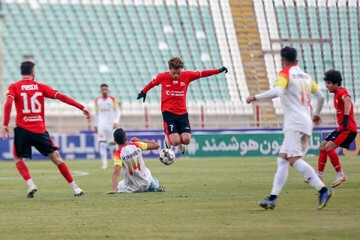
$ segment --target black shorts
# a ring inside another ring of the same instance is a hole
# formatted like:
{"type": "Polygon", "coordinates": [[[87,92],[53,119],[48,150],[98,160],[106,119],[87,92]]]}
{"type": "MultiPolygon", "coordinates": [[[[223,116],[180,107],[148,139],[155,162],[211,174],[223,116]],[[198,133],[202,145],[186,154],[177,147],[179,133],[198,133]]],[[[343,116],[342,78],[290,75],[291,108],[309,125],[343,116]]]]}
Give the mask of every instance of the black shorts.
{"type": "Polygon", "coordinates": [[[348,149],[351,143],[353,142],[357,135],[357,132],[347,131],[348,130],[337,131],[335,130],[326,136],[325,140],[328,141],[332,141],[338,146],[348,149]]]}
{"type": "Polygon", "coordinates": [[[23,158],[30,158],[31,160],[32,155],[32,151],[31,147],[34,146],[42,155],[47,156],[55,151],[59,149],[53,142],[47,131],[43,133],[33,133],[19,127],[14,127],[14,147],[13,152],[15,156],[23,158]]]}
{"type": "Polygon", "coordinates": [[[177,115],[166,111],[161,114],[163,115],[164,129],[166,135],[169,135],[173,133],[178,133],[180,134],[186,132],[191,133],[191,129],[189,120],[188,115],[187,113],[182,115],[177,115]]]}

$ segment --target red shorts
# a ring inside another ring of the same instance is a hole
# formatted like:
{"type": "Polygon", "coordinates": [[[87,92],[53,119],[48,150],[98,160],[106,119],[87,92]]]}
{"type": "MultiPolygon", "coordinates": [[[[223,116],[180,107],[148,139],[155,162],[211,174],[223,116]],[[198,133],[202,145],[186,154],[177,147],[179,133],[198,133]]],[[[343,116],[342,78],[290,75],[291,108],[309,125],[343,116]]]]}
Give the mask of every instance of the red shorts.
{"type": "Polygon", "coordinates": [[[332,132],[324,139],[327,141],[332,141],[338,146],[348,149],[350,145],[354,140],[356,138],[357,132],[347,131],[348,130],[336,131],[336,130],[332,132]]]}

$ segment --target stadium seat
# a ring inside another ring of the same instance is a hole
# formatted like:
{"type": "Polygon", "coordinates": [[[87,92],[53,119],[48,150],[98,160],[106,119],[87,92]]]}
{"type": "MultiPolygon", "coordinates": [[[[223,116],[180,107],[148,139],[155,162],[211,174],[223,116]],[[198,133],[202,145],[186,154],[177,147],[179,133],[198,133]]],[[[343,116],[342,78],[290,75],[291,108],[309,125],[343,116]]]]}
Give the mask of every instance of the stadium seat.
{"type": "MultiPolygon", "coordinates": [[[[104,82],[108,83],[113,90],[113,94],[128,101],[136,101],[136,94],[156,73],[167,71],[167,60],[173,56],[179,56],[184,59],[186,69],[197,70],[222,67],[222,63],[216,34],[214,30],[214,24],[209,5],[203,1],[193,1],[189,4],[184,1],[150,1],[125,1],[100,4],[89,1],[60,2],[41,1],[35,9],[27,1],[7,1],[3,3],[3,10],[5,17],[3,34],[5,46],[4,50],[5,68],[4,76],[6,85],[19,78],[18,65],[27,55],[37,62],[38,70],[37,75],[39,81],[45,82],[85,102],[93,99],[99,95],[98,88],[100,84],[104,82]],[[18,36],[28,36],[20,40],[18,36]]],[[[222,74],[198,82],[194,82],[189,89],[188,101],[203,101],[213,98],[213,100],[230,101],[229,89],[226,77],[222,74]],[[209,94],[214,89],[219,89],[221,93],[209,94]]],[[[160,89],[154,90],[148,100],[159,102],[160,89]]]]}

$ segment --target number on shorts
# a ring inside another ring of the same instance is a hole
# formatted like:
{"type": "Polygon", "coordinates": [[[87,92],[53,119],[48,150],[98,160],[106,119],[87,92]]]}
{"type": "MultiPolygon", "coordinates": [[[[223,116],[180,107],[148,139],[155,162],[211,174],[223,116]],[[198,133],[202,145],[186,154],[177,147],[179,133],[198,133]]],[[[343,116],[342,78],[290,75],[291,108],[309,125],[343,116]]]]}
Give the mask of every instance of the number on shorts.
{"type": "Polygon", "coordinates": [[[24,92],[21,92],[20,95],[22,96],[23,100],[24,109],[21,111],[24,113],[40,113],[42,108],[41,104],[38,100],[37,97],[42,96],[42,92],[35,92],[33,96],[30,99],[30,107],[29,105],[28,98],[28,94],[24,92]]]}
{"type": "Polygon", "coordinates": [[[175,125],[170,124],[172,125],[168,125],[170,126],[170,131],[173,132],[174,126],[175,125]]]}

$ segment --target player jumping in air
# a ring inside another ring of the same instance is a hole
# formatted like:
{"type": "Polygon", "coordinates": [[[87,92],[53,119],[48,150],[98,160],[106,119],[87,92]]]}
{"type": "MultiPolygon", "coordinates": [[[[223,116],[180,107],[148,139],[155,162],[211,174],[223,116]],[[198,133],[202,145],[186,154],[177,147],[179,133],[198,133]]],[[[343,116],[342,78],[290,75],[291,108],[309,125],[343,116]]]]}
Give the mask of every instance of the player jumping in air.
{"type": "Polygon", "coordinates": [[[119,192],[127,193],[140,192],[160,192],[164,191],[164,188],[160,186],[158,180],[152,176],[150,170],[146,166],[141,151],[159,149],[159,144],[153,141],[143,140],[136,138],[132,138],[130,143],[127,142],[127,137],[125,132],[121,127],[115,130],[113,135],[115,140],[119,147],[113,156],[114,162],[114,170],[112,178],[112,190],[106,193],[109,194],[113,194],[119,192]],[[124,174],[124,180],[119,182],[119,175],[121,168],[124,174]]]}
{"type": "Polygon", "coordinates": [[[258,204],[265,209],[273,209],[276,205],[277,197],[280,193],[287,179],[289,165],[296,169],[319,193],[319,202],[318,209],[320,210],[325,207],[332,194],[332,190],[327,188],[317,175],[315,171],[304,159],[306,153],[308,149],[313,126],[312,127],[311,108],[311,92],[316,96],[317,102],[313,121],[317,122],[321,121],[319,115],[324,102],[323,94],[319,91],[316,83],[310,79],[312,78],[297,66],[297,50],[288,46],[281,49],[281,61],[283,69],[279,72],[277,81],[275,83],[273,88],[263,93],[247,97],[247,104],[260,99],[270,99],[280,97],[284,110],[284,127],[283,125],[284,139],[277,160],[277,171],[274,177],[272,190],[270,196],[258,204]]]}
{"type": "Polygon", "coordinates": [[[87,118],[90,118],[90,111],[82,105],[71,98],[44,84],[35,81],[35,75],[34,62],[26,61],[21,64],[21,71],[22,79],[10,85],[6,94],[6,101],[4,107],[4,119],[2,133],[4,139],[7,139],[9,135],[9,130],[8,126],[13,102],[15,102],[16,112],[16,126],[14,130],[14,148],[13,153],[17,169],[27,184],[28,188],[27,198],[33,198],[36,191],[37,187],[31,177],[28,168],[23,159],[32,157],[31,147],[33,146],[42,154],[49,157],[58,168],[60,172],[68,182],[75,196],[80,196],[84,194],[82,190],[76,184],[71,173],[66,164],[62,159],[58,152],[59,148],[54,144],[47,131],[45,126],[44,105],[44,98],[56,99],[73,106],[81,110],[87,118]]]}
{"type": "Polygon", "coordinates": [[[101,92],[101,97],[96,98],[95,103],[95,132],[97,133],[97,137],[99,144],[100,155],[102,162],[102,169],[106,169],[108,165],[107,152],[108,146],[112,151],[112,147],[115,147],[115,143],[113,141],[113,130],[117,128],[120,118],[120,113],[117,101],[115,97],[109,95],[109,90],[107,84],[101,84],[100,88],[101,92]]]}
{"type": "Polygon", "coordinates": [[[149,84],[145,86],[143,90],[138,94],[137,99],[141,99],[145,102],[147,92],[154,87],[160,84],[162,85],[161,102],[161,109],[164,123],[165,139],[165,144],[166,148],[170,148],[171,146],[178,146],[179,152],[184,155],[185,149],[185,145],[189,145],[191,138],[191,129],[186,104],[186,95],[188,86],[192,81],[224,72],[227,73],[228,71],[226,67],[222,67],[218,69],[199,71],[182,71],[184,67],[183,61],[177,57],[173,57],[168,62],[169,71],[167,72],[159,73],[149,84]]]}
{"type": "Polygon", "coordinates": [[[341,72],[334,70],[330,70],[325,73],[324,81],[326,82],[326,86],[329,92],[334,93],[334,106],[336,111],[338,126],[335,131],[331,132],[320,145],[320,148],[318,162],[318,176],[322,178],[327,160],[327,156],[329,156],[331,162],[337,174],[336,178],[331,187],[336,187],[346,180],[347,176],[343,173],[339,159],[339,158],[335,149],[339,147],[348,148],[351,142],[353,142],[357,134],[357,126],[354,119],[354,112],[353,110],[354,106],[347,90],[341,86],[342,81],[341,72]]]}

